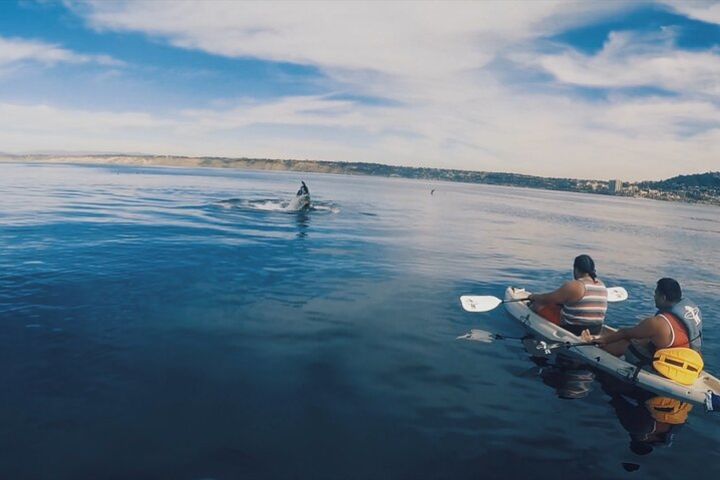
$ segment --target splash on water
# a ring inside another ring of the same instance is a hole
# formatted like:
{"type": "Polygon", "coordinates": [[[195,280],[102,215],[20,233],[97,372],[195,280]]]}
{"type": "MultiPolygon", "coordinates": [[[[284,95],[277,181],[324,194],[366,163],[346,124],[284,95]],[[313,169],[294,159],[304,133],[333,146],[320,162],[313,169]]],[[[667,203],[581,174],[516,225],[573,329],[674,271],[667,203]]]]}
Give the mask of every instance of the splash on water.
{"type": "Polygon", "coordinates": [[[223,208],[236,208],[258,211],[287,213],[309,212],[340,213],[340,208],[331,202],[313,201],[308,208],[304,208],[295,201],[296,196],[292,201],[273,199],[254,199],[250,200],[246,199],[234,198],[221,201],[217,203],[223,208]]]}

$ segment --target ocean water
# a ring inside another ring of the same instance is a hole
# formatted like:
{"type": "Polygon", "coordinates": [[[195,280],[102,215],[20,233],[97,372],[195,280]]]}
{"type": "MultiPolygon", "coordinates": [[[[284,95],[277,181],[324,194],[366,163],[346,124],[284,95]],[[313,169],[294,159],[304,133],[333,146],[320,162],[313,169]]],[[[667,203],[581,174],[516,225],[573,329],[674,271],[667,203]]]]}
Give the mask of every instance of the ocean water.
{"type": "Polygon", "coordinates": [[[547,291],[570,277],[573,256],[591,253],[606,284],[625,286],[631,299],[610,308],[609,323],[628,326],[652,311],[654,282],[662,276],[675,276],[705,312],[705,360],[710,370],[720,374],[720,209],[713,207],[515,188],[351,176],[196,169],[0,164],[0,364],[4,380],[0,395],[0,477],[10,479],[167,479],[306,478],[310,479],[539,478],[671,478],[701,470],[707,479],[720,475],[720,416],[693,409],[686,424],[676,429],[672,444],[641,452],[630,448],[632,420],[641,417],[642,407],[610,394],[591,374],[534,364],[519,341],[507,340],[486,344],[455,339],[473,327],[517,337],[524,332],[500,309],[481,315],[462,312],[457,297],[469,293],[501,296],[507,284],[547,291]],[[307,182],[316,205],[309,213],[284,211],[302,179],[307,182]]]}

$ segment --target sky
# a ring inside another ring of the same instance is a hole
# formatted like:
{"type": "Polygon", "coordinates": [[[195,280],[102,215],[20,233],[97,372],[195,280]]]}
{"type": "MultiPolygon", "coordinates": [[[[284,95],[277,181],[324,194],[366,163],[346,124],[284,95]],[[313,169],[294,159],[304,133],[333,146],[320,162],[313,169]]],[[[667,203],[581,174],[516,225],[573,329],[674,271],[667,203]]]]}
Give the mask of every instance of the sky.
{"type": "Polygon", "coordinates": [[[507,172],[559,177],[641,180],[720,170],[720,1],[686,0],[629,1],[337,2],[133,1],[92,0],[45,1],[0,1],[0,153],[106,153],[306,159],[507,172]]]}

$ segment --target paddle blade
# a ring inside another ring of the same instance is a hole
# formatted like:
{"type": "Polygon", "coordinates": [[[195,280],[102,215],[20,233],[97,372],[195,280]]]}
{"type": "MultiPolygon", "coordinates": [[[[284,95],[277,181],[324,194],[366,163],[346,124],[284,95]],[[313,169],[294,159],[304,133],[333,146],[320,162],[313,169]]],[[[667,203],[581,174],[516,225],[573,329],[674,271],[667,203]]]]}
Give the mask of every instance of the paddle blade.
{"type": "Polygon", "coordinates": [[[484,343],[490,343],[496,338],[495,335],[490,332],[485,331],[477,329],[472,329],[469,333],[457,337],[457,339],[463,339],[481,342],[484,343]]]}
{"type": "Polygon", "coordinates": [[[628,299],[628,293],[625,288],[621,287],[611,287],[607,288],[607,292],[608,296],[607,300],[609,303],[620,302],[628,299]]]}
{"type": "Polygon", "coordinates": [[[465,311],[477,313],[490,311],[498,307],[503,302],[499,298],[492,296],[477,296],[465,295],[460,297],[462,306],[465,311]]]}
{"type": "Polygon", "coordinates": [[[522,340],[523,345],[527,353],[531,355],[532,357],[541,358],[547,357],[546,348],[547,344],[538,340],[533,337],[528,336],[522,340]]]}

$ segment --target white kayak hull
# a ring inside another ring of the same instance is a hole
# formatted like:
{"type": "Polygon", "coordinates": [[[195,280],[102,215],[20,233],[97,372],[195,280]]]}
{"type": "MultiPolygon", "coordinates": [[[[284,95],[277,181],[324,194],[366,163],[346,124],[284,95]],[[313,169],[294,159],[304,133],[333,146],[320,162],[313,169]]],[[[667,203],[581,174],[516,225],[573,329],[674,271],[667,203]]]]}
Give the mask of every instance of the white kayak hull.
{"type": "MultiPolygon", "coordinates": [[[[671,397],[698,405],[705,405],[708,390],[720,396],[720,380],[706,372],[702,372],[695,384],[688,386],[679,384],[657,374],[650,368],[641,370],[635,378],[636,367],[623,359],[614,356],[597,347],[585,345],[581,346],[564,348],[568,355],[616,378],[658,395],[671,397]]],[[[516,301],[504,304],[509,315],[521,323],[535,336],[549,343],[565,342],[573,344],[582,342],[579,337],[546,320],[531,310],[525,302],[516,301]]],[[[521,299],[526,297],[531,293],[521,288],[508,287],[505,293],[505,301],[521,299]]],[[[605,329],[613,330],[610,326],[605,329]]]]}

